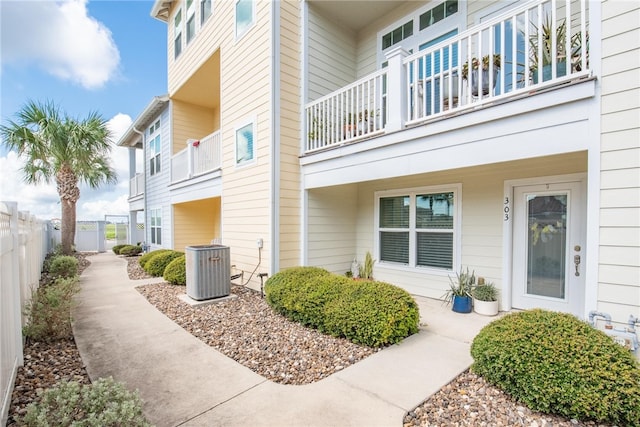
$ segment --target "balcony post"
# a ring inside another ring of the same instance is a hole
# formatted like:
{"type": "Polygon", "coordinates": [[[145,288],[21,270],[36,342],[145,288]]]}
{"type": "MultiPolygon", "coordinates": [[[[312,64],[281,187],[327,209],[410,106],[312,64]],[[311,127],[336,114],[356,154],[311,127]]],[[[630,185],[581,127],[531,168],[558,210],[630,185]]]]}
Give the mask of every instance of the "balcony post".
{"type": "Polygon", "coordinates": [[[187,142],[187,160],[188,172],[187,176],[189,179],[193,177],[194,173],[194,152],[193,143],[197,140],[193,139],[188,139],[187,142]]]}
{"type": "Polygon", "coordinates": [[[400,46],[393,49],[386,54],[386,58],[388,62],[387,81],[387,107],[388,119],[386,127],[387,132],[402,130],[407,117],[407,77],[403,65],[403,60],[410,54],[400,46]]]}

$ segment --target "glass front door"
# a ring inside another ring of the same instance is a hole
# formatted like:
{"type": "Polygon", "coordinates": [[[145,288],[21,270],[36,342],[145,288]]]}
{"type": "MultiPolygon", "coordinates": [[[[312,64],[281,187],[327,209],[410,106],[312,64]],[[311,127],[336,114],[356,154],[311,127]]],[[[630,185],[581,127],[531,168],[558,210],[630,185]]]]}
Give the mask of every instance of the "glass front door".
{"type": "Polygon", "coordinates": [[[583,208],[582,183],[575,182],[514,187],[513,272],[513,307],[522,309],[539,308],[582,314],[584,295],[584,267],[581,262],[585,252],[583,246],[582,217],[583,208]]]}

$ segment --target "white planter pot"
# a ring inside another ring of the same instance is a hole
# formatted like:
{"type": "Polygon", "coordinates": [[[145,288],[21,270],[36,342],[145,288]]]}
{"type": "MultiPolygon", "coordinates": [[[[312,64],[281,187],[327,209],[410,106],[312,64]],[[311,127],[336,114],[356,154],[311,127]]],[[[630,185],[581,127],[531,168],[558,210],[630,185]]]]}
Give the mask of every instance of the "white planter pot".
{"type": "Polygon", "coordinates": [[[481,301],[474,298],[473,304],[475,312],[482,315],[490,316],[494,316],[498,314],[499,306],[498,301],[481,301]]]}

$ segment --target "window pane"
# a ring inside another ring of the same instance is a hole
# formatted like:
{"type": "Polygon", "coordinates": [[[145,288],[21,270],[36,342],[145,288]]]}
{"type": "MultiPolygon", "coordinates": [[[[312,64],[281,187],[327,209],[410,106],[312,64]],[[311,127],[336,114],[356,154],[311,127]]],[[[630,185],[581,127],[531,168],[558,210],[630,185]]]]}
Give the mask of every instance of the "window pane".
{"type": "Polygon", "coordinates": [[[187,22],[187,43],[190,42],[195,34],[195,15],[192,15],[187,22]]]}
{"type": "Polygon", "coordinates": [[[410,21],[405,24],[404,23],[403,34],[403,38],[405,38],[409,37],[413,35],[413,21],[410,21]]]}
{"type": "Polygon", "coordinates": [[[157,228],[157,237],[156,242],[157,244],[161,244],[162,243],[161,234],[161,228],[157,228]]]}
{"type": "Polygon", "coordinates": [[[381,261],[394,262],[408,264],[409,260],[409,232],[380,232],[380,257],[381,261]]]}
{"type": "Polygon", "coordinates": [[[453,193],[441,193],[439,194],[418,195],[416,198],[416,227],[420,229],[453,229],[453,216],[454,210],[453,193]]]}
{"type": "Polygon", "coordinates": [[[394,45],[402,40],[402,27],[397,27],[392,33],[392,39],[394,45]]]}
{"type": "Polygon", "coordinates": [[[149,167],[150,175],[154,175],[155,173],[154,163],[154,159],[152,157],[150,160],[149,167]]]}
{"type": "Polygon", "coordinates": [[[174,25],[177,31],[175,32],[178,32],[180,27],[181,21],[181,10],[179,10],[176,15],[174,19],[174,25]]]}
{"type": "Polygon", "coordinates": [[[253,150],[253,125],[249,124],[237,130],[236,135],[236,163],[240,163],[248,161],[253,160],[254,155],[253,150]]]}
{"type": "Polygon", "coordinates": [[[453,233],[426,233],[422,232],[417,234],[417,257],[416,264],[419,266],[424,266],[448,269],[453,269],[453,233]]]}
{"type": "Polygon", "coordinates": [[[236,4],[236,35],[241,35],[251,25],[253,17],[253,0],[238,0],[236,4]]]}
{"type": "Polygon", "coordinates": [[[382,39],[382,48],[383,50],[391,46],[392,44],[391,33],[387,33],[389,34],[385,34],[382,39]]]}
{"type": "Polygon", "coordinates": [[[181,53],[182,44],[181,39],[181,34],[179,34],[176,38],[174,44],[174,57],[177,58],[181,53]]]}
{"type": "Polygon", "coordinates": [[[201,23],[204,23],[211,14],[211,0],[201,0],[201,23]]]}
{"type": "Polygon", "coordinates": [[[409,196],[400,196],[396,197],[380,198],[380,228],[409,228],[409,218],[410,200],[409,196]]]}
{"type": "Polygon", "coordinates": [[[157,153],[155,162],[156,164],[156,173],[160,172],[161,169],[160,164],[160,154],[158,154],[157,153]]]}

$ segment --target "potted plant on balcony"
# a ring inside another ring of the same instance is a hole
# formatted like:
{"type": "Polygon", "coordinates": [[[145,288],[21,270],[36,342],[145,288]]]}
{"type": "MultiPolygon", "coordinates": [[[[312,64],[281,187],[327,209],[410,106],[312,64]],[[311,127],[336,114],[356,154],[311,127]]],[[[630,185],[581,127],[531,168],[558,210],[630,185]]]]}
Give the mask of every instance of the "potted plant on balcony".
{"type": "MultiPolygon", "coordinates": [[[[537,84],[539,80],[539,68],[542,67],[542,81],[547,81],[552,79],[552,52],[554,31],[551,17],[547,15],[539,30],[533,23],[534,30],[529,39],[529,43],[530,73],[534,84],[537,84]]],[[[566,49],[567,33],[566,20],[562,19],[555,28],[555,33],[556,53],[555,57],[556,69],[556,77],[562,77],[566,75],[567,71],[567,54],[566,49]]],[[[578,32],[571,36],[570,42],[571,56],[571,67],[572,71],[582,71],[582,33],[578,32]]],[[[585,40],[588,44],[588,33],[585,40]]]]}
{"type": "Polygon", "coordinates": [[[490,63],[493,63],[493,86],[495,87],[496,82],[501,63],[501,58],[500,54],[493,54],[489,55],[485,55],[481,61],[476,57],[472,58],[470,68],[469,66],[469,62],[465,62],[462,67],[462,78],[467,81],[469,74],[471,75],[472,96],[478,96],[478,83],[479,85],[478,69],[480,69],[480,64],[482,64],[482,95],[488,95],[490,90],[489,86],[490,82],[489,73],[490,63]],[[470,74],[468,69],[471,68],[471,72],[470,74]]]}
{"type": "Polygon", "coordinates": [[[490,316],[494,316],[498,314],[498,299],[497,301],[498,292],[496,286],[491,282],[487,282],[482,278],[478,278],[478,284],[474,287],[472,291],[474,311],[480,314],[490,316]]]}
{"type": "Polygon", "coordinates": [[[450,287],[444,296],[445,301],[452,304],[452,309],[454,312],[465,313],[470,313],[472,309],[472,290],[475,284],[476,278],[474,272],[469,273],[468,267],[465,271],[456,272],[456,279],[450,278],[450,287]]]}

